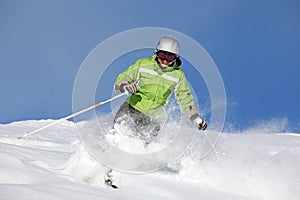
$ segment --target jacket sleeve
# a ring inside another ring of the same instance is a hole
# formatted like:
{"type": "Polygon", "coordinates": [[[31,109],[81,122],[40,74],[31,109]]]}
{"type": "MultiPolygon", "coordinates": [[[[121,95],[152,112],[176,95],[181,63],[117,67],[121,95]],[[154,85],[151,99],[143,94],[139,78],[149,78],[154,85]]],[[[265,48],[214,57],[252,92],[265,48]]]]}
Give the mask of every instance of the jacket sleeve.
{"type": "Polygon", "coordinates": [[[181,109],[186,115],[189,118],[198,113],[197,109],[195,105],[194,98],[191,93],[190,87],[187,81],[186,80],[184,73],[182,72],[177,86],[175,92],[176,98],[181,109]]]}
{"type": "Polygon", "coordinates": [[[140,64],[141,61],[139,60],[137,60],[136,63],[130,66],[123,72],[119,74],[116,80],[114,86],[115,84],[115,90],[118,92],[120,92],[119,89],[122,84],[131,84],[136,82],[138,78],[138,76],[140,64]]]}

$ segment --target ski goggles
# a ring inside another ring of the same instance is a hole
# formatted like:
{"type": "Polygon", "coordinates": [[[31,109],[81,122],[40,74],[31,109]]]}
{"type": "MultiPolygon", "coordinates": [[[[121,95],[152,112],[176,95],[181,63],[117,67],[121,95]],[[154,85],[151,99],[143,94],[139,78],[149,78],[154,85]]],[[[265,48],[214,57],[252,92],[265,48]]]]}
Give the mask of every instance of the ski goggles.
{"type": "Polygon", "coordinates": [[[162,60],[165,60],[169,62],[174,62],[176,60],[177,56],[175,54],[163,51],[158,51],[157,54],[158,58],[162,60]]]}

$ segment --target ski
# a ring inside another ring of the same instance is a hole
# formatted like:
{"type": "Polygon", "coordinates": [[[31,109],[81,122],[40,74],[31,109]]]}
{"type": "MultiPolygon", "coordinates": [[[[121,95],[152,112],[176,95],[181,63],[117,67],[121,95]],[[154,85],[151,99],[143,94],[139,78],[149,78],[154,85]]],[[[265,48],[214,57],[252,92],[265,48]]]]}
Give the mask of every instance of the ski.
{"type": "Polygon", "coordinates": [[[106,185],[115,189],[118,189],[119,188],[116,183],[113,177],[113,173],[111,169],[105,174],[104,181],[105,185],[106,185]]]}

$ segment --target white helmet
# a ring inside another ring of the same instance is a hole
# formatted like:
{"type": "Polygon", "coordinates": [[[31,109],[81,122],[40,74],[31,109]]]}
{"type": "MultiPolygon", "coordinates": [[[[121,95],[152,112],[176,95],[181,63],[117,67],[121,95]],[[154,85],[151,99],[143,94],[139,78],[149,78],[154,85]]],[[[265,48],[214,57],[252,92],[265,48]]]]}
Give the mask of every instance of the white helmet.
{"type": "Polygon", "coordinates": [[[156,48],[159,52],[159,50],[170,52],[173,53],[177,55],[179,55],[180,47],[179,48],[179,43],[175,38],[166,36],[164,37],[162,37],[159,41],[156,46],[156,48]]]}

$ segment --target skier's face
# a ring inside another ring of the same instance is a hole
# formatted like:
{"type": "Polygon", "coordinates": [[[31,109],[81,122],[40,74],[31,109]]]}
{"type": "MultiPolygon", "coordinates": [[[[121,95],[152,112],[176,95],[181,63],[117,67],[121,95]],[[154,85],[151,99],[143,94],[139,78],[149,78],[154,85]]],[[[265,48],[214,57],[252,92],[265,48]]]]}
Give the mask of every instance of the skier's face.
{"type": "Polygon", "coordinates": [[[163,59],[158,58],[158,61],[161,67],[166,68],[172,65],[173,63],[174,62],[170,62],[166,60],[161,60],[163,59]]]}
{"type": "Polygon", "coordinates": [[[168,67],[168,66],[172,65],[176,58],[176,55],[175,54],[163,51],[158,51],[157,54],[159,64],[164,68],[168,67]]]}

